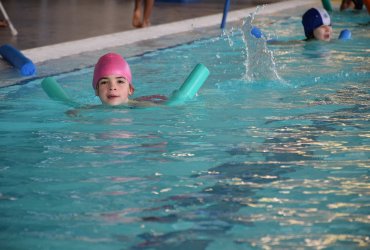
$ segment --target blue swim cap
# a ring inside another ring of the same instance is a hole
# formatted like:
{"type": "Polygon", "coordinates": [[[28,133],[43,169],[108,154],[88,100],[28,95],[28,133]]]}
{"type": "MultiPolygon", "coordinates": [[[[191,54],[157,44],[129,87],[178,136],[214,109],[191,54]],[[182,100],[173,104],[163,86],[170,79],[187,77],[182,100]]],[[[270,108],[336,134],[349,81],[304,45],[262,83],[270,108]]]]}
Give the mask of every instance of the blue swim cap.
{"type": "Polygon", "coordinates": [[[306,11],[302,17],[302,22],[304,29],[305,34],[307,38],[313,38],[313,31],[317,28],[323,25],[331,25],[331,21],[329,15],[325,9],[317,8],[312,8],[307,11],[306,11]]]}

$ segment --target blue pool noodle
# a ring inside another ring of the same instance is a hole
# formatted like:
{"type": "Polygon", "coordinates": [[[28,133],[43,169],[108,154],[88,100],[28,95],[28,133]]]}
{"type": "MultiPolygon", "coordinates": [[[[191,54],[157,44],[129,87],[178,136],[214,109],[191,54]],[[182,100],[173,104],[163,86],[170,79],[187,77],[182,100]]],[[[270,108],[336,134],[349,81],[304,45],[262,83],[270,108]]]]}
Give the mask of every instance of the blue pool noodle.
{"type": "Polygon", "coordinates": [[[0,54],[3,58],[5,60],[11,64],[11,65],[20,70],[22,76],[30,76],[36,73],[36,68],[33,62],[22,54],[21,52],[12,46],[7,44],[0,46],[0,54]]]}
{"type": "Polygon", "coordinates": [[[166,105],[172,106],[182,104],[186,101],[192,99],[196,94],[208,77],[210,73],[208,69],[205,65],[201,64],[197,64],[193,70],[179,89],[174,91],[167,102],[166,101],[166,105]]]}
{"type": "Polygon", "coordinates": [[[350,30],[346,29],[345,29],[343,30],[342,30],[338,38],[338,39],[343,40],[347,40],[351,39],[351,37],[352,35],[350,30]]]}

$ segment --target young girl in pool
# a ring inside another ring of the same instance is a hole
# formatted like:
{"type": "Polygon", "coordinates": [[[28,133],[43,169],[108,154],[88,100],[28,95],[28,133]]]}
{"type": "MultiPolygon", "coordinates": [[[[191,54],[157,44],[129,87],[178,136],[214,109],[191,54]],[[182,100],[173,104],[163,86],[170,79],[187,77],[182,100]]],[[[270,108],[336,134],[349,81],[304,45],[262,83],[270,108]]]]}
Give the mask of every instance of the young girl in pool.
{"type": "Polygon", "coordinates": [[[135,89],[132,82],[132,74],[129,65],[121,55],[114,53],[109,53],[100,57],[94,68],[94,73],[92,85],[95,91],[95,95],[99,97],[101,101],[104,105],[115,106],[123,105],[133,107],[141,107],[154,106],[161,102],[165,101],[167,97],[161,96],[155,96],[143,97],[136,99],[129,99],[129,97],[133,95],[135,89]],[[155,97],[158,101],[151,101],[155,97]]]}
{"type": "MultiPolygon", "coordinates": [[[[95,95],[99,97],[103,105],[108,106],[120,106],[132,108],[137,107],[144,107],[157,106],[166,101],[168,97],[160,95],[145,96],[134,99],[129,99],[129,97],[133,95],[135,89],[132,82],[132,74],[129,65],[121,55],[114,53],[108,53],[99,58],[99,59],[95,66],[92,86],[95,92],[95,95]]],[[[74,117],[79,115],[79,111],[96,108],[96,105],[88,105],[67,111],[67,115],[74,117]]]]}

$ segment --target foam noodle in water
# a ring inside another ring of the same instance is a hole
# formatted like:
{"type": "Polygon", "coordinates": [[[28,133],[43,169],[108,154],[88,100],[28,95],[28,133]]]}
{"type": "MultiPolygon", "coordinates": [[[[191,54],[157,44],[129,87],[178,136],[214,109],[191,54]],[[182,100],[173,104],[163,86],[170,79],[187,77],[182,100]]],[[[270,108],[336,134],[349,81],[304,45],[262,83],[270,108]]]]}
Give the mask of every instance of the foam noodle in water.
{"type": "Polygon", "coordinates": [[[347,29],[343,29],[345,30],[342,30],[338,38],[338,39],[343,40],[347,40],[351,39],[351,31],[347,29]]]}
{"type": "Polygon", "coordinates": [[[74,103],[68,96],[65,92],[64,90],[58,83],[55,79],[51,77],[48,77],[44,79],[41,84],[43,89],[48,96],[50,98],[54,100],[63,102],[67,104],[72,104],[74,103]]]}
{"type": "Polygon", "coordinates": [[[209,71],[205,65],[201,64],[197,64],[193,70],[179,89],[173,92],[166,104],[167,105],[176,105],[181,104],[188,100],[192,99],[198,91],[208,77],[209,75],[209,71]]]}

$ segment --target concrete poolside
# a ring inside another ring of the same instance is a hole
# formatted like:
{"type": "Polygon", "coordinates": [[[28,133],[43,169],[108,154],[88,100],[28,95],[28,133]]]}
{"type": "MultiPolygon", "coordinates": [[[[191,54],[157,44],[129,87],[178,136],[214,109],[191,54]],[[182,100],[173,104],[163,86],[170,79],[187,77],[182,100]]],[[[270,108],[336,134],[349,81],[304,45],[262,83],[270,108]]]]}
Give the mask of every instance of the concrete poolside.
{"type": "MultiPolygon", "coordinates": [[[[105,29],[88,29],[85,23],[81,23],[75,27],[69,27],[67,32],[64,26],[59,27],[57,32],[66,36],[55,35],[52,39],[48,40],[41,36],[35,43],[30,37],[29,42],[23,41],[23,45],[18,47],[16,41],[4,42],[12,44],[18,48],[26,47],[22,52],[37,64],[37,75],[30,77],[20,77],[17,72],[4,62],[0,61],[0,87],[24,82],[28,80],[71,71],[92,66],[100,55],[113,49],[127,57],[166,47],[191,41],[205,36],[206,33],[216,35],[221,33],[219,26],[222,18],[223,3],[217,3],[211,0],[207,0],[186,4],[178,4],[157,2],[153,10],[152,27],[134,30],[131,26],[131,17],[133,6],[132,1],[126,2],[121,9],[125,9],[124,13],[117,16],[121,18],[119,24],[125,27],[117,27],[117,20],[111,19],[104,21],[104,13],[98,20],[98,24],[104,24],[105,29]],[[163,17],[157,17],[167,11],[173,15],[163,17]],[[199,8],[195,11],[188,8],[194,8],[197,3],[199,8]],[[177,15],[181,8],[183,15],[177,15]],[[26,48],[34,44],[35,48],[26,48]],[[81,30],[78,37],[76,31],[81,30]],[[170,10],[164,6],[171,7],[170,10]]],[[[247,3],[277,2],[267,5],[258,15],[266,15],[286,9],[296,8],[303,6],[321,4],[321,1],[316,0],[266,1],[240,1],[231,2],[231,10],[228,15],[228,22],[232,23],[239,21],[254,11],[255,7],[234,10],[238,6],[248,6],[247,3]]],[[[52,25],[43,23],[46,19],[39,16],[36,19],[34,26],[35,32],[47,33],[52,25]]],[[[21,39],[23,31],[11,15],[11,8],[4,3],[9,1],[2,1],[10,17],[20,34],[16,39],[21,39]]],[[[1,42],[3,40],[4,32],[8,32],[8,40],[11,36],[9,30],[2,28],[0,35],[1,42]]],[[[121,12],[117,7],[116,1],[109,9],[114,13],[121,12]]],[[[102,2],[109,6],[107,1],[94,1],[90,2],[100,5],[97,2],[102,2]]],[[[61,1],[67,5],[77,1],[61,1]]],[[[94,12],[92,7],[90,14],[94,12]]],[[[55,13],[51,9],[49,13],[55,13]]],[[[40,1],[45,5],[45,1],[40,1]]],[[[78,6],[83,8],[83,4],[78,6]]]]}

